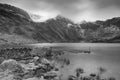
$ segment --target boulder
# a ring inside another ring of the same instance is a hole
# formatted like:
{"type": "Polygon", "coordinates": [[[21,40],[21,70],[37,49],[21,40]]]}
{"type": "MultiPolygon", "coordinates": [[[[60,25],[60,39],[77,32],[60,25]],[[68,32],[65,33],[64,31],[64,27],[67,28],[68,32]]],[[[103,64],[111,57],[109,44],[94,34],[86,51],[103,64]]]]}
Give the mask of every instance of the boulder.
{"type": "Polygon", "coordinates": [[[12,59],[10,59],[8,60],[3,61],[0,65],[0,72],[4,72],[4,71],[8,70],[14,73],[23,73],[23,68],[17,63],[18,62],[12,59]]]}

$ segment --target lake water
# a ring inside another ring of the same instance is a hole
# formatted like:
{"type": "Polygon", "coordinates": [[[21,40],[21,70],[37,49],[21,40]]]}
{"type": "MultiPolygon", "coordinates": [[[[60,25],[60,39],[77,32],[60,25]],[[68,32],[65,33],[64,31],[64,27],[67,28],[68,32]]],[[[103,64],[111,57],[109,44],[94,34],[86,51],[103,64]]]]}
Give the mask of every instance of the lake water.
{"type": "Polygon", "coordinates": [[[97,68],[102,67],[106,69],[107,70],[105,74],[103,75],[106,77],[112,76],[116,78],[118,80],[120,80],[120,44],[118,43],[113,44],[105,43],[54,43],[50,44],[47,43],[43,44],[36,44],[35,46],[39,47],[42,46],[56,46],[65,47],[69,49],[73,49],[84,50],[89,49],[90,46],[92,53],[90,54],[75,54],[67,53],[62,57],[67,58],[70,60],[71,64],[69,66],[65,66],[62,70],[61,68],[61,73],[63,73],[64,77],[63,76],[64,80],[68,75],[75,74],[74,71],[76,68],[80,67],[84,69],[85,71],[84,75],[86,75],[90,73],[96,73],[98,72],[97,68]]]}

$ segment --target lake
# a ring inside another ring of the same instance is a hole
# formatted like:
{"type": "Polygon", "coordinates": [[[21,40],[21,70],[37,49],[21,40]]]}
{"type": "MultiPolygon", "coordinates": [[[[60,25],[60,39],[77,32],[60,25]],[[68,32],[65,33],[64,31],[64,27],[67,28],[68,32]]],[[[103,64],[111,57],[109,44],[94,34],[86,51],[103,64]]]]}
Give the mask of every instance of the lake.
{"type": "Polygon", "coordinates": [[[63,73],[63,79],[66,80],[66,78],[69,76],[67,75],[75,74],[75,71],[74,70],[79,67],[83,68],[85,71],[86,72],[82,75],[88,75],[90,73],[96,73],[98,72],[98,68],[101,67],[105,68],[107,70],[103,76],[107,77],[112,76],[116,78],[118,80],[120,80],[120,44],[118,43],[114,43],[116,44],[112,43],[113,44],[108,43],[50,43],[52,44],[48,43],[44,43],[40,44],[35,44],[33,45],[38,47],[45,46],[59,46],[64,48],[64,47],[68,49],[86,50],[88,50],[90,46],[92,53],[90,54],[76,54],[72,53],[74,54],[68,53],[64,54],[62,57],[69,59],[71,63],[70,64],[69,66],[65,66],[62,70],[61,68],[61,73],[63,73]]]}

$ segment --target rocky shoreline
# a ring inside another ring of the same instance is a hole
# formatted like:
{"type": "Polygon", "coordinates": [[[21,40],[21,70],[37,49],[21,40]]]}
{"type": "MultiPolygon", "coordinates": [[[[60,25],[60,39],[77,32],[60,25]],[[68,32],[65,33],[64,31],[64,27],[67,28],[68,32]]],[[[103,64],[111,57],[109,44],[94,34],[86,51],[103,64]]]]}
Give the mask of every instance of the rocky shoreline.
{"type": "Polygon", "coordinates": [[[60,75],[59,70],[57,66],[56,60],[55,59],[59,58],[63,53],[64,52],[56,51],[52,51],[52,49],[50,48],[41,48],[41,52],[35,53],[33,53],[33,49],[29,48],[4,48],[6,49],[1,49],[0,52],[1,53],[0,56],[1,56],[0,59],[0,80],[52,80],[52,79],[56,80],[60,80],[59,77],[60,75]]]}

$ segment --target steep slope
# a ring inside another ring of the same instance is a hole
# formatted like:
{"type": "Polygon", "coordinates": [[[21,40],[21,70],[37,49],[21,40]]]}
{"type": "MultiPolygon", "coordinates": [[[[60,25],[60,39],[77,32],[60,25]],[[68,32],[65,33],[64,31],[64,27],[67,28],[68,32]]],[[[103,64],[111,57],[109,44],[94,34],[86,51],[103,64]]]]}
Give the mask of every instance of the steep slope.
{"type": "MultiPolygon", "coordinates": [[[[70,20],[61,16],[58,16],[54,19],[50,19],[45,22],[41,22],[37,23],[32,21],[27,12],[23,10],[7,4],[0,4],[0,31],[1,35],[2,35],[6,34],[11,36],[11,40],[13,36],[18,36],[16,37],[20,36],[21,39],[29,39],[34,41],[34,40],[38,42],[80,42],[82,38],[81,36],[80,29],[81,31],[80,27],[75,24],[70,20]]],[[[1,36],[1,40],[3,41],[7,41],[9,42],[8,38],[1,36]],[[3,39],[4,38],[6,39],[3,39]]],[[[30,40],[25,40],[28,41],[30,40]]],[[[24,40],[23,41],[24,43],[24,40]]]]}
{"type": "Polygon", "coordinates": [[[107,21],[97,21],[95,22],[101,25],[107,26],[114,25],[120,28],[120,17],[114,17],[114,18],[106,20],[107,21]]]}
{"type": "MultiPolygon", "coordinates": [[[[0,4],[0,43],[28,43],[45,42],[84,42],[120,42],[120,17],[118,17],[106,20],[107,21],[86,22],[85,22],[81,24],[76,24],[72,21],[64,17],[60,16],[60,15],[55,18],[50,19],[44,22],[33,22],[33,21],[27,12],[23,10],[7,4],[0,4]]],[[[34,19],[39,18],[40,20],[40,16],[34,16],[34,19]]]]}
{"type": "Polygon", "coordinates": [[[109,19],[105,21],[100,21],[92,22],[88,22],[80,24],[81,26],[85,31],[84,35],[85,35],[86,38],[84,39],[88,42],[120,42],[120,17],[114,17],[116,18],[109,19]]]}
{"type": "Polygon", "coordinates": [[[114,30],[114,37],[104,42],[114,42],[114,43],[120,42],[120,17],[115,17],[111,19],[109,19],[105,21],[101,21],[101,23],[99,23],[104,25],[103,27],[107,27],[110,28],[110,26],[114,26],[115,27],[109,30],[114,30]],[[116,27],[116,28],[115,28],[116,27]]]}
{"type": "Polygon", "coordinates": [[[41,40],[49,42],[80,42],[82,39],[81,34],[82,36],[81,32],[81,28],[77,25],[75,24],[70,20],[61,16],[57,16],[56,18],[47,20],[46,22],[41,23],[37,23],[36,26],[36,28],[35,26],[37,32],[35,33],[33,37],[35,38],[33,39],[38,39],[38,41],[41,40]]]}
{"type": "Polygon", "coordinates": [[[27,13],[28,12],[26,12],[23,10],[7,4],[0,4],[0,31],[1,35],[0,36],[0,41],[1,39],[3,43],[5,41],[9,42],[9,41],[11,42],[12,42],[12,40],[10,41],[10,40],[11,39],[6,38],[8,36],[10,37],[8,38],[12,37],[10,38],[12,39],[14,35],[16,37],[16,41],[18,39],[21,39],[21,42],[22,40],[24,41],[23,42],[26,40],[23,40],[23,39],[28,39],[27,40],[26,42],[27,42],[30,35],[30,32],[31,34],[33,30],[32,25],[32,21],[27,13]],[[2,36],[6,36],[4,37],[2,36]]]}

